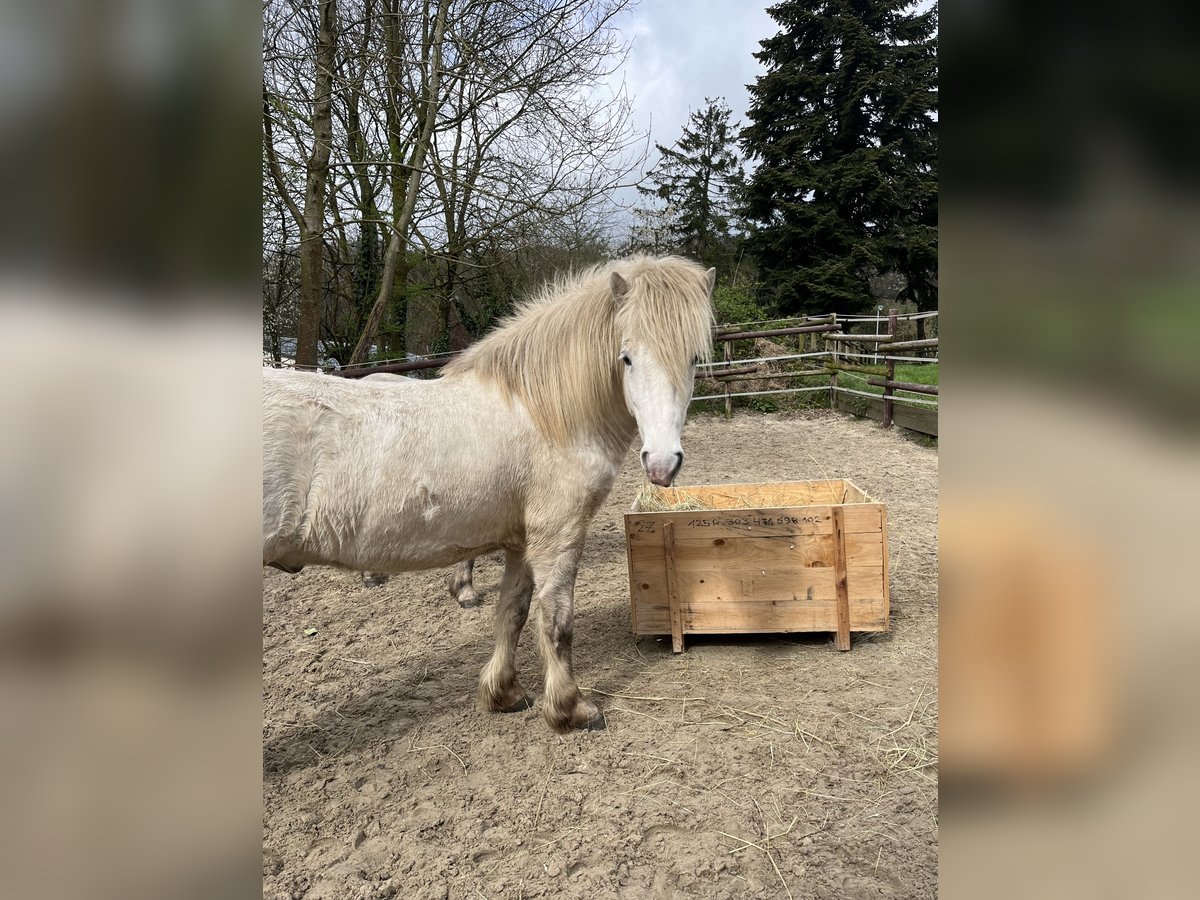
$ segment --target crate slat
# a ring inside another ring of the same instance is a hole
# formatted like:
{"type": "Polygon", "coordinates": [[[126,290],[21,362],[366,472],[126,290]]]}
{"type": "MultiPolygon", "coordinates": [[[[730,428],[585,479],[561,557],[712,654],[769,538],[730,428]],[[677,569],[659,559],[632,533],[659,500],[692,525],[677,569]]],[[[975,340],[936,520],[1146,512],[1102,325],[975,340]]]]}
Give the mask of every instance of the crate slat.
{"type": "MultiPolygon", "coordinates": [[[[838,650],[847,651],[851,648],[850,629],[850,601],[845,540],[845,515],[843,507],[833,507],[833,520],[834,532],[833,536],[837,626],[836,630],[835,645],[838,650]]],[[[878,592],[882,595],[882,572],[878,592]]]]}

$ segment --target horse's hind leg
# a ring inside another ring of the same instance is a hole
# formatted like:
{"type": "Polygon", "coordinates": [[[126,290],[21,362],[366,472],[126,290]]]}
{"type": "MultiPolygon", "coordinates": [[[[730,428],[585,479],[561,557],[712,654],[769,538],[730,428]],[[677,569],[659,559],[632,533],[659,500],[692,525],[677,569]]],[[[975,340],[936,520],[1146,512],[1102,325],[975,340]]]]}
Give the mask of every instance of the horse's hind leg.
{"type": "Polygon", "coordinates": [[[478,694],[480,706],[486,711],[511,712],[529,708],[531,704],[517,677],[514,657],[520,634],[527,620],[533,587],[533,580],[523,555],[508,550],[495,613],[494,625],[496,644],[493,654],[482,671],[478,694]]]}
{"type": "Polygon", "coordinates": [[[530,561],[540,610],[539,643],[546,669],[543,713],[550,725],[555,731],[564,732],[577,728],[604,729],[605,721],[595,704],[583,698],[574,680],[572,658],[573,620],[573,593],[583,542],[582,535],[576,545],[553,553],[531,555],[530,561]]]}
{"type": "Polygon", "coordinates": [[[459,604],[463,608],[472,608],[480,606],[480,598],[473,585],[473,574],[474,558],[456,564],[448,579],[448,588],[451,595],[459,604]]]}

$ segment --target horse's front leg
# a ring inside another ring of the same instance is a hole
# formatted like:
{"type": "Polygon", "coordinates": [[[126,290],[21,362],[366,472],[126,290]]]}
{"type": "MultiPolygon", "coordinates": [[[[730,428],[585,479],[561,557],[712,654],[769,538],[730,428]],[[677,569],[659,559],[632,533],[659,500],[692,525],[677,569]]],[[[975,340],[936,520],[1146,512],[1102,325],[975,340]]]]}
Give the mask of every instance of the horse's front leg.
{"type": "Polygon", "coordinates": [[[481,675],[478,695],[481,709],[496,712],[511,712],[527,709],[532,705],[517,677],[514,657],[520,634],[526,623],[534,584],[530,571],[522,554],[508,551],[495,611],[494,624],[496,643],[493,655],[485,666],[481,675]]]}
{"type": "Polygon", "coordinates": [[[546,669],[543,714],[554,731],[563,732],[578,728],[604,729],[605,721],[595,704],[583,698],[574,680],[572,658],[573,618],[573,595],[583,542],[582,537],[575,545],[555,551],[532,553],[528,556],[539,605],[539,644],[546,669]]]}

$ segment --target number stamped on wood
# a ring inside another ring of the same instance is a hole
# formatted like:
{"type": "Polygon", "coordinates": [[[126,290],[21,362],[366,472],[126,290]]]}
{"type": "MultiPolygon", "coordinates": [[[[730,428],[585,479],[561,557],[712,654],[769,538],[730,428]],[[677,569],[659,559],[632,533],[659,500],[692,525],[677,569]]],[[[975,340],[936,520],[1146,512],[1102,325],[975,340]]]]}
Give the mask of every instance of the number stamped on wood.
{"type": "Polygon", "coordinates": [[[828,516],[813,515],[801,516],[781,515],[779,516],[752,516],[740,517],[696,518],[688,521],[685,527],[694,528],[718,527],[745,528],[757,526],[781,526],[810,524],[815,525],[829,518],[828,516]]]}

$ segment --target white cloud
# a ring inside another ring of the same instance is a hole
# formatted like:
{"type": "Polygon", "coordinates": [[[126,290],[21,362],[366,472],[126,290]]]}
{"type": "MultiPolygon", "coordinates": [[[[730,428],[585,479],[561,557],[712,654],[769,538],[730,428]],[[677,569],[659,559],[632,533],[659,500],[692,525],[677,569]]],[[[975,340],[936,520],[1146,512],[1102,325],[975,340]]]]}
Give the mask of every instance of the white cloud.
{"type": "MultiPolygon", "coordinates": [[[[691,111],[702,107],[706,98],[723,97],[732,110],[735,123],[743,121],[749,98],[745,86],[754,82],[763,69],[752,54],[759,49],[759,41],[775,34],[779,29],[764,8],[733,0],[693,0],[685,3],[648,0],[625,14],[616,23],[632,46],[627,64],[613,78],[623,79],[633,100],[633,122],[640,131],[651,131],[651,141],[670,146],[680,135],[691,111]]],[[[625,205],[636,201],[636,193],[630,189],[617,198],[625,205]]],[[[652,148],[646,165],[653,165],[659,156],[652,148]]]]}

